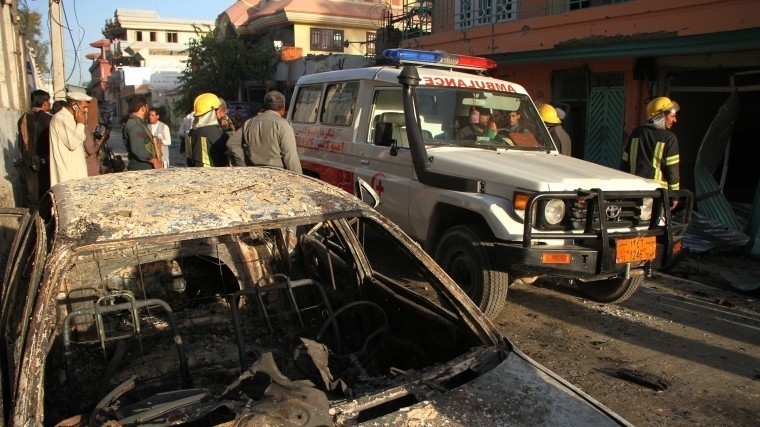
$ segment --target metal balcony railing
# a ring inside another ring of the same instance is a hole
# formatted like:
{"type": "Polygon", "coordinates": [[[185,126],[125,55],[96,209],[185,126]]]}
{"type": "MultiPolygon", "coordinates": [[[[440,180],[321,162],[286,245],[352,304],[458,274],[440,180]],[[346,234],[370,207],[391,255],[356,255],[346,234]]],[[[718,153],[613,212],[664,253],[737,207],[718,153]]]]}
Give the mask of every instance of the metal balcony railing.
{"type": "Polygon", "coordinates": [[[401,22],[403,40],[441,32],[466,29],[481,26],[522,20],[542,16],[548,16],[600,6],[629,2],[631,0],[447,0],[443,1],[437,0],[417,0],[405,2],[401,16],[392,17],[391,22],[401,22]]]}

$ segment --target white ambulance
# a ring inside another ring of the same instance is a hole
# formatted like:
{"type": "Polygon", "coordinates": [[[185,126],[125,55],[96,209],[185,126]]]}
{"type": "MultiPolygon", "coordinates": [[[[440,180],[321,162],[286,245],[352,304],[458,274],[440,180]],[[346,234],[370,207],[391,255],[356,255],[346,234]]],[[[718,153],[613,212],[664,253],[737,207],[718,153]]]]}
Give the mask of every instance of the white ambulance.
{"type": "MultiPolygon", "coordinates": [[[[495,317],[503,307],[509,285],[531,282],[541,275],[573,280],[585,295],[600,302],[619,302],[628,299],[651,272],[666,265],[679,252],[691,209],[691,192],[668,192],[652,181],[575,158],[560,155],[527,92],[518,84],[485,76],[483,71],[496,65],[489,59],[396,48],[383,53],[392,65],[321,73],[299,78],[287,116],[294,127],[303,172],[353,193],[358,178],[370,183],[381,199],[378,209],[424,246],[489,317],[495,317]],[[679,213],[674,215],[669,208],[677,198],[679,213]]],[[[394,248],[388,248],[388,257],[392,260],[394,248]]]]}

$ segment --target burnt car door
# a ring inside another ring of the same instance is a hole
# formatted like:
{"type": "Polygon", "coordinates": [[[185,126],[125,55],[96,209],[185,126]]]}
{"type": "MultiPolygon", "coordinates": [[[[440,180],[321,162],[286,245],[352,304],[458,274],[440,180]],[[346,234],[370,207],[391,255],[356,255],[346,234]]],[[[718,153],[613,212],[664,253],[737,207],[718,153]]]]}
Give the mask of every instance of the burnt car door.
{"type": "Polygon", "coordinates": [[[8,424],[12,402],[16,401],[17,386],[19,382],[20,364],[36,298],[37,289],[41,279],[47,254],[46,231],[42,219],[38,216],[30,216],[26,210],[9,210],[3,209],[0,213],[4,226],[3,233],[10,233],[7,224],[13,224],[15,217],[17,226],[12,242],[8,249],[2,286],[2,298],[0,302],[0,326],[2,330],[3,338],[0,342],[0,386],[2,390],[2,416],[3,425],[8,424]]]}
{"type": "Polygon", "coordinates": [[[3,286],[7,281],[9,271],[7,268],[9,258],[13,258],[17,250],[20,238],[23,233],[29,226],[31,216],[26,208],[0,208],[0,271],[4,272],[3,286]]]}

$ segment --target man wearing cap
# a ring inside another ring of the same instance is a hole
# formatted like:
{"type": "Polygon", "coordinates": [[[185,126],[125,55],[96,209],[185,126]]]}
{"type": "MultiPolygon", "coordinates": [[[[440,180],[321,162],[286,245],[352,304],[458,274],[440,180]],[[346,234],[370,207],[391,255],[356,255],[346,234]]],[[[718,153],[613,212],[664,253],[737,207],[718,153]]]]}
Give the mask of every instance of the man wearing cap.
{"type": "Polygon", "coordinates": [[[85,119],[87,114],[90,97],[83,93],[77,92],[68,92],[66,96],[67,102],[66,106],[53,116],[50,123],[50,180],[51,186],[68,180],[88,177],[84,141],[86,136],[85,119]]]}

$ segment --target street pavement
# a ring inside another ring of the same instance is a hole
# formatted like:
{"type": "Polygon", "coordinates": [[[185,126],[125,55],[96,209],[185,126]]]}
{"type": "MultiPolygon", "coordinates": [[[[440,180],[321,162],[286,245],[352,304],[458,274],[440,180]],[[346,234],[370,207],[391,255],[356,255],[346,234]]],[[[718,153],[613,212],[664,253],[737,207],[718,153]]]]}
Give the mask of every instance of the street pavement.
{"type": "MultiPolygon", "coordinates": [[[[127,151],[123,141],[120,127],[116,126],[111,131],[110,137],[107,142],[108,145],[115,155],[121,155],[123,160],[127,163],[127,151]]],[[[180,153],[180,141],[177,135],[172,134],[172,142],[169,148],[170,157],[169,162],[169,167],[186,167],[186,159],[185,155],[180,153]]]]}

